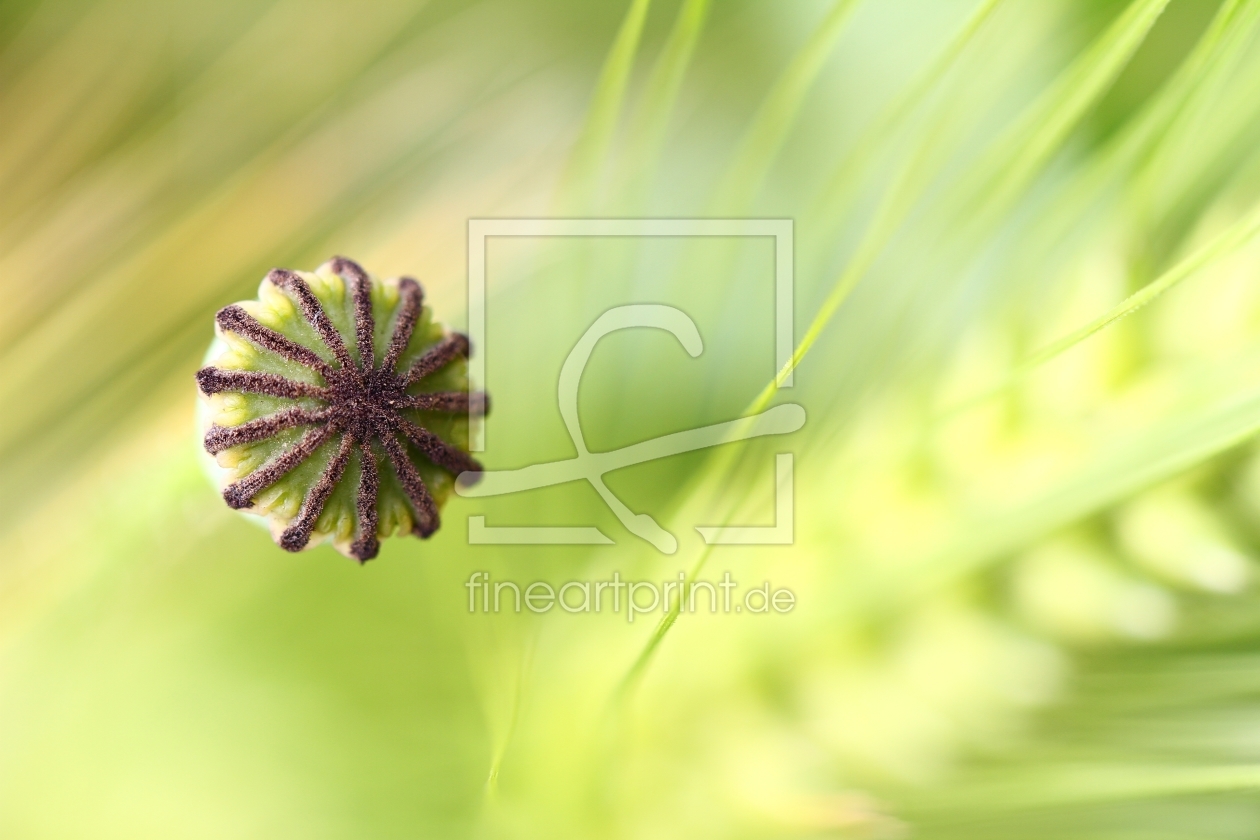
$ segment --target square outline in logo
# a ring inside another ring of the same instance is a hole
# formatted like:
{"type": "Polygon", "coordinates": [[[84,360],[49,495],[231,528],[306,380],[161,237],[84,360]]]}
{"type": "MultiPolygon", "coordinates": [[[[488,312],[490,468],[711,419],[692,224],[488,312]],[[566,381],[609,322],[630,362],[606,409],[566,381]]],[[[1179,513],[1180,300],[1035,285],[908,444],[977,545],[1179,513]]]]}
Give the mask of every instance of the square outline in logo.
{"type": "MultiPolygon", "coordinates": [[[[774,241],[776,390],[793,386],[793,371],[779,376],[787,367],[794,351],[793,293],[794,289],[794,220],[787,219],[495,219],[470,219],[468,225],[468,332],[475,352],[469,362],[470,381],[485,383],[486,354],[486,262],[487,240],[491,236],[540,238],[549,237],[771,237],[774,241]]],[[[706,543],[715,544],[789,544],[793,541],[792,454],[780,453],[776,458],[776,525],[768,527],[748,526],[696,527],[706,543]]],[[[494,528],[485,525],[483,516],[469,516],[469,544],[613,544],[599,529],[558,527],[494,528]]],[[[485,430],[483,424],[473,424],[470,415],[470,451],[485,451],[485,430]]],[[[672,547],[639,533],[667,554],[676,550],[676,541],[664,531],[661,535],[672,547]]],[[[790,423],[803,423],[803,413],[790,423]]]]}

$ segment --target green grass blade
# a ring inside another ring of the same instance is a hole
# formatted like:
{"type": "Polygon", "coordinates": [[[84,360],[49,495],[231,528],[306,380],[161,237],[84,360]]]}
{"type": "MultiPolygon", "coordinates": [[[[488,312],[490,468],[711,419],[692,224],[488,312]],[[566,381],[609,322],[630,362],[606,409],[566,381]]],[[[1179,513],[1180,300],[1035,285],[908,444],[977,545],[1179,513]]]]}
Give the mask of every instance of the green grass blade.
{"type": "Polygon", "coordinates": [[[1215,261],[1234,252],[1254,239],[1260,231],[1260,205],[1224,231],[1099,317],[1054,341],[1034,353],[1021,363],[1000,383],[991,389],[948,409],[931,425],[935,426],[1007,392],[1025,378],[1030,372],[1067,351],[1118,321],[1134,313],[1215,261]]]}
{"type": "Polygon", "coordinates": [[[1254,436],[1260,429],[1260,386],[1250,382],[1244,389],[1229,381],[1193,398],[1194,409],[1153,425],[1135,439],[1123,441],[1103,453],[1075,475],[1034,500],[1009,511],[960,525],[956,537],[937,553],[917,561],[912,572],[900,578],[909,586],[893,587],[871,599],[883,608],[915,601],[1003,558],[1010,552],[1057,529],[1106,508],[1146,488],[1178,474],[1254,436]]]}
{"type": "MultiPolygon", "coordinates": [[[[993,170],[986,166],[976,170],[980,177],[970,183],[992,183],[984,204],[991,209],[1009,205],[1020,193],[1011,186],[1018,184],[1021,191],[1067,139],[1069,132],[1104,93],[1143,41],[1168,0],[1135,0],[1083,57],[1073,64],[1035,105],[1031,107],[1003,145],[1015,150],[1004,157],[996,172],[1007,173],[1011,183],[986,181],[984,174],[993,170]]],[[[890,192],[859,247],[856,259],[840,274],[787,363],[750,404],[744,415],[753,415],[765,409],[773,399],[779,383],[804,359],[911,207],[915,203],[896,188],[890,192]]],[[[666,617],[632,667],[630,675],[640,674],[674,622],[666,617]]],[[[732,468],[733,453],[722,453],[706,462],[697,481],[732,468]]],[[[917,157],[903,169],[899,186],[917,184],[920,180],[909,175],[921,166],[926,143],[920,146],[917,157]]],[[[697,569],[702,569],[707,553],[698,560],[697,569]]]]}
{"type": "Polygon", "coordinates": [[[1050,250],[1089,215],[1089,210],[1109,184],[1122,184],[1130,196],[1129,203],[1142,216],[1150,216],[1150,190],[1159,178],[1160,160],[1176,125],[1184,121],[1197,109],[1222,75],[1228,72],[1253,36],[1260,19],[1260,4],[1238,0],[1227,0],[1221,7],[1202,37],[1169,80],[1132,120],[1126,123],[1101,150],[1090,156],[1085,166],[1055,201],[1037,229],[1035,241],[1026,251],[1029,266],[1039,265],[1050,250]]]}
{"type": "MultiPolygon", "coordinates": [[[[1140,44],[1168,0],[1136,0],[1084,57],[1070,67],[1045,96],[1029,110],[1003,146],[1014,150],[998,157],[1010,159],[994,171],[986,164],[976,171],[976,181],[990,185],[986,193],[958,203],[976,212],[976,205],[986,207],[990,218],[1005,210],[1066,140],[1069,132],[1104,93],[1140,44]]],[[[746,413],[756,413],[768,405],[778,385],[802,361],[863,275],[872,259],[859,247],[858,271],[847,269],[840,274],[788,362],[751,403],[746,413]]],[[[883,233],[893,224],[893,220],[883,220],[871,229],[883,233]]]]}
{"type": "Polygon", "coordinates": [[[933,805],[943,811],[987,810],[999,812],[1134,800],[1163,799],[1167,797],[1255,790],[1260,787],[1260,764],[1226,764],[1214,766],[1185,766],[1144,763],[1135,765],[1103,765],[1090,763],[1081,765],[1051,766],[981,782],[951,788],[948,801],[934,800],[933,805]]]}
{"type": "Polygon", "coordinates": [[[1055,153],[1059,151],[1071,131],[1106,92],[1143,42],[1169,0],[1135,0],[1084,56],[1073,64],[998,144],[991,157],[1001,162],[992,170],[982,173],[977,190],[966,195],[961,205],[976,213],[977,207],[985,210],[976,216],[987,223],[1004,213],[1014,199],[1025,191],[1055,153]]]}
{"type": "Polygon", "coordinates": [[[706,22],[710,7],[710,0],[686,0],[679,11],[673,28],[647,81],[641,102],[629,129],[628,150],[627,154],[629,177],[639,182],[631,189],[632,195],[640,193],[645,187],[648,174],[655,170],[670,119],[674,111],[680,90],[706,22]]]}
{"type": "Polygon", "coordinates": [[[633,0],[620,27],[601,70],[589,110],[563,177],[560,190],[562,208],[570,212],[584,208],[591,200],[616,129],[650,5],[650,0],[633,0]]]}
{"type": "Polygon", "coordinates": [[[940,53],[908,88],[882,113],[835,169],[806,215],[827,222],[838,218],[851,199],[862,173],[871,165],[878,152],[887,147],[893,135],[910,115],[919,108],[941,80],[945,77],[985,23],[1004,0],[983,0],[940,53]]]}
{"type": "Polygon", "coordinates": [[[739,146],[728,174],[716,191],[712,207],[714,213],[740,214],[753,201],[794,123],[807,93],[824,66],[856,5],[858,0],[837,0],[826,17],[799,51],[764,100],[739,146]]]}
{"type": "Polygon", "coordinates": [[[1249,40],[1260,17],[1260,4],[1243,0],[1225,0],[1207,30],[1173,77],[1156,98],[1122,135],[1121,147],[1134,146],[1142,152],[1146,165],[1156,156],[1159,143],[1168,135],[1171,125],[1189,111],[1188,105],[1195,96],[1211,86],[1213,81],[1232,64],[1232,60],[1249,40]]]}

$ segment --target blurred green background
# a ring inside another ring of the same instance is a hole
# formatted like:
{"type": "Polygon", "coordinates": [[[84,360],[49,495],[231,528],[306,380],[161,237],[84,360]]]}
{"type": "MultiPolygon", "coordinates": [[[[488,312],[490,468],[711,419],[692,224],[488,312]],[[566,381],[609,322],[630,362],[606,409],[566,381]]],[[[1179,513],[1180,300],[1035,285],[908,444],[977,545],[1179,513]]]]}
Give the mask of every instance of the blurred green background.
{"type": "Polygon", "coordinates": [[[1260,447],[1260,97],[1260,3],[1249,0],[797,0],[350,2],[343,0],[7,0],[0,9],[0,837],[7,838],[1053,838],[1260,838],[1260,447]],[[311,268],[341,252],[381,276],[418,276],[439,319],[464,327],[467,219],[520,216],[793,218],[798,366],[792,390],[773,391],[772,253],[766,241],[493,240],[489,253],[487,466],[504,469],[573,455],[554,397],[563,357],[600,311],[625,302],[672,303],[696,319],[706,351],[692,360],[663,332],[624,332],[601,342],[584,377],[580,406],[589,446],[607,450],[788,400],[805,406],[809,422],[796,435],[647,463],[608,476],[613,490],[679,536],[679,553],[663,556],[625,532],[586,484],[449,504],[432,541],[393,540],[363,569],[326,547],[291,556],[223,503],[199,467],[193,382],[220,306],[251,296],[269,267],[311,268]],[[612,575],[663,582],[682,572],[792,588],[798,604],[788,615],[713,615],[469,614],[464,583],[475,570],[499,580],[604,580],[612,575]],[[773,521],[773,452],[795,452],[795,544],[704,551],[694,525],[773,521]],[[598,525],[612,547],[469,546],[469,515],[493,525],[598,525]]]}

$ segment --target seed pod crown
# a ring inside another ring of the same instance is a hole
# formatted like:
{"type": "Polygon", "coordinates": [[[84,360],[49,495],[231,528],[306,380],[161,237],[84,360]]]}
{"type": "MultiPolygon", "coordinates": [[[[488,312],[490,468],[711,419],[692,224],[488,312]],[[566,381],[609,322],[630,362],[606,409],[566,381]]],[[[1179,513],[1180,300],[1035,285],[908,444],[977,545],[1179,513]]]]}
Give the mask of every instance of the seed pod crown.
{"type": "Polygon", "coordinates": [[[204,448],[215,460],[227,505],[266,517],[278,545],[295,552],[328,538],[340,552],[363,562],[378,555],[380,537],[402,532],[427,538],[440,527],[439,507],[450,494],[455,476],[474,481],[481,468],[467,453],[468,421],[485,413],[486,395],[469,391],[466,371],[468,338],[435,324],[419,283],[410,278],[377,281],[352,261],[338,256],[311,273],[274,268],[260,286],[258,300],[229,305],[216,313],[216,339],[208,362],[195,376],[204,401],[204,448]]]}

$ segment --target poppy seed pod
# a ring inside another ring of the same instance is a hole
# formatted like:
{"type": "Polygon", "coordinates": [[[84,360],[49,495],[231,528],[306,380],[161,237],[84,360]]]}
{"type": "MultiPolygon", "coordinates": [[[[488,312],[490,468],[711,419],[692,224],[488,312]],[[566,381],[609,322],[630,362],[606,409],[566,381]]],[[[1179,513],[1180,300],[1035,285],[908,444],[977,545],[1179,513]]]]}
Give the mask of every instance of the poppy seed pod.
{"type": "Polygon", "coordinates": [[[468,454],[468,422],[486,412],[486,395],[470,392],[465,364],[470,345],[464,335],[446,332],[424,304],[422,287],[413,279],[376,280],[352,261],[337,256],[311,273],[274,268],[260,286],[258,299],[227,306],[216,314],[216,339],[205,367],[197,371],[205,449],[214,459],[224,498],[230,507],[264,517],[280,547],[295,552],[329,538],[339,552],[362,562],[377,556],[380,538],[403,532],[427,538],[440,527],[439,508],[450,493],[456,476],[474,481],[481,468],[468,454]]]}

